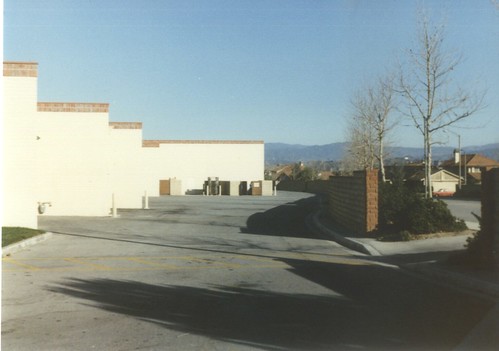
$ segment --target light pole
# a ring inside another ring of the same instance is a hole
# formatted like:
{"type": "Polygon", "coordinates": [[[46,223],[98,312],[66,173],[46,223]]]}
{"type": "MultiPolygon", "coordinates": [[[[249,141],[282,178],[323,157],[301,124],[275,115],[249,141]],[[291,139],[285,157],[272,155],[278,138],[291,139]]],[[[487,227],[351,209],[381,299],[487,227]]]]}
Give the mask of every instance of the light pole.
{"type": "MultiPolygon", "coordinates": [[[[462,185],[462,173],[461,166],[462,162],[461,149],[461,138],[460,134],[458,134],[449,130],[447,131],[457,136],[458,138],[458,151],[457,149],[458,155],[458,187],[461,191],[462,185]]],[[[466,168],[466,163],[465,166],[466,168]]]]}
{"type": "Polygon", "coordinates": [[[459,134],[457,134],[458,138],[458,147],[459,163],[458,168],[459,166],[459,177],[458,182],[459,188],[461,191],[462,186],[461,177],[462,179],[461,170],[461,158],[462,160],[461,153],[461,138],[459,134]]]}

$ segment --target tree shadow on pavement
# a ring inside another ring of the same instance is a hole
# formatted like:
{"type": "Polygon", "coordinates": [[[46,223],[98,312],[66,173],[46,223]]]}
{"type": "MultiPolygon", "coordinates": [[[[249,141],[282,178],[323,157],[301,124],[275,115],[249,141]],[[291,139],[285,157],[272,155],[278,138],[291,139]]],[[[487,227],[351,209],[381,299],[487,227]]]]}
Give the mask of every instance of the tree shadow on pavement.
{"type": "Polygon", "coordinates": [[[318,238],[308,227],[306,223],[307,217],[312,213],[319,208],[319,198],[316,196],[278,206],[264,212],[259,212],[252,215],[248,218],[245,228],[241,228],[242,233],[263,235],[292,237],[303,238],[318,238]]]}
{"type": "Polygon", "coordinates": [[[451,256],[463,251],[465,250],[457,250],[453,251],[435,251],[427,252],[411,253],[395,254],[379,256],[371,256],[365,257],[365,259],[380,262],[396,265],[401,265],[417,263],[428,262],[436,262],[440,261],[444,262],[451,256]]]}
{"type": "MultiPolygon", "coordinates": [[[[424,350],[440,350],[453,349],[480,320],[487,311],[492,307],[493,303],[422,280],[413,277],[396,268],[372,264],[344,264],[317,262],[301,264],[295,260],[282,260],[293,268],[289,270],[303,278],[332,290],[356,302],[363,311],[362,316],[352,323],[352,328],[364,328],[375,335],[384,335],[394,342],[399,342],[399,349],[424,350]]],[[[392,344],[384,347],[393,348],[392,344]]]]}
{"type": "Polygon", "coordinates": [[[369,264],[365,265],[336,264],[294,260],[282,260],[290,266],[289,271],[312,282],[328,288],[331,292],[324,295],[280,292],[260,289],[244,283],[228,286],[195,287],[171,285],[153,285],[136,281],[104,279],[70,279],[56,286],[48,287],[50,291],[93,302],[95,306],[109,312],[131,316],[178,332],[194,334],[241,345],[252,346],[269,350],[314,350],[385,349],[441,350],[454,348],[490,306],[477,300],[467,301],[465,295],[451,294],[432,285],[420,286],[421,282],[410,278],[393,269],[369,264]]]}

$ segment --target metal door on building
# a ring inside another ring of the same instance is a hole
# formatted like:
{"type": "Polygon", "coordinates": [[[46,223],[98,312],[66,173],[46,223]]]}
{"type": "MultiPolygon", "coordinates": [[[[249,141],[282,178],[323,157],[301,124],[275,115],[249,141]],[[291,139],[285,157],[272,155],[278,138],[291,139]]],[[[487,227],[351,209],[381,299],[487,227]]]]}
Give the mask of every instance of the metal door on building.
{"type": "Polygon", "coordinates": [[[159,191],[160,195],[170,195],[171,193],[170,181],[169,179],[167,180],[160,180],[160,189],[159,191]]]}

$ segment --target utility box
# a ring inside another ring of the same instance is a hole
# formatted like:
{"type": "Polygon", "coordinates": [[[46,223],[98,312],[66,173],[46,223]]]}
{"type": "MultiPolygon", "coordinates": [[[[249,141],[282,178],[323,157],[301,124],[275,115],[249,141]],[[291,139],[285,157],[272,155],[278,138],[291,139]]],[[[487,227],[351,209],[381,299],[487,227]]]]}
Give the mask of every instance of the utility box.
{"type": "Polygon", "coordinates": [[[273,190],[274,188],[273,181],[268,180],[264,180],[263,182],[262,180],[262,196],[271,196],[274,194],[273,190]]]}
{"type": "Polygon", "coordinates": [[[224,195],[235,196],[239,196],[240,194],[240,186],[241,182],[239,181],[222,181],[220,182],[221,194],[224,195]]]}
{"type": "Polygon", "coordinates": [[[251,195],[256,196],[261,196],[262,194],[262,181],[252,181],[251,184],[251,195]]]}
{"type": "Polygon", "coordinates": [[[176,196],[180,195],[184,195],[182,191],[182,184],[181,180],[175,179],[170,179],[170,195],[176,196]]]}
{"type": "Polygon", "coordinates": [[[239,195],[248,195],[248,182],[246,181],[241,181],[239,184],[239,195]]]}
{"type": "Polygon", "coordinates": [[[208,179],[204,184],[204,191],[205,195],[221,195],[220,190],[221,192],[220,185],[220,181],[218,177],[208,177],[208,179]]]}
{"type": "Polygon", "coordinates": [[[160,180],[160,195],[172,195],[174,196],[183,195],[182,190],[182,185],[181,180],[180,180],[173,178],[174,179],[170,178],[171,179],[164,180],[160,180]]]}
{"type": "Polygon", "coordinates": [[[273,182],[264,180],[265,181],[252,181],[251,184],[251,194],[254,196],[272,196],[273,194],[273,182]]]}
{"type": "Polygon", "coordinates": [[[229,195],[232,196],[239,196],[240,192],[240,188],[241,182],[239,181],[230,181],[229,190],[229,195]]]}

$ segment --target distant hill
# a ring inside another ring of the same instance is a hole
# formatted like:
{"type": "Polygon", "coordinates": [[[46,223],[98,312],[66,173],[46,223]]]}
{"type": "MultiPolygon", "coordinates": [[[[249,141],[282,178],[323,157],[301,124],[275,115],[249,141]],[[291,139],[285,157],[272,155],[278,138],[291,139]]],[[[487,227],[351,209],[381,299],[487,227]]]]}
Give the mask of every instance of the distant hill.
{"type": "MultiPolygon", "coordinates": [[[[274,143],[265,143],[265,163],[269,165],[272,164],[282,164],[299,162],[318,161],[340,161],[343,157],[349,143],[334,143],[323,145],[314,145],[310,146],[294,144],[274,143]]],[[[423,148],[397,147],[389,147],[387,150],[388,158],[400,158],[407,157],[414,160],[423,159],[423,148]]],[[[463,147],[462,149],[466,154],[479,153],[485,156],[499,161],[499,143],[480,146],[475,146],[463,147]]],[[[453,157],[453,147],[432,147],[432,153],[434,161],[449,159],[453,157]]]]}
{"type": "Polygon", "coordinates": [[[315,145],[311,146],[279,143],[265,143],[265,164],[281,164],[299,162],[314,161],[318,160],[325,161],[332,161],[341,160],[343,157],[347,143],[335,143],[324,145],[315,145]]]}

